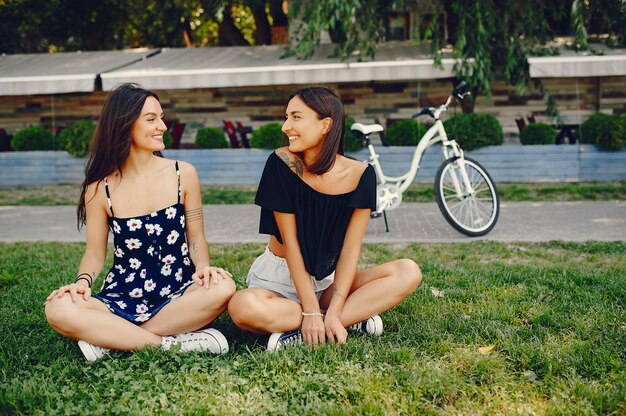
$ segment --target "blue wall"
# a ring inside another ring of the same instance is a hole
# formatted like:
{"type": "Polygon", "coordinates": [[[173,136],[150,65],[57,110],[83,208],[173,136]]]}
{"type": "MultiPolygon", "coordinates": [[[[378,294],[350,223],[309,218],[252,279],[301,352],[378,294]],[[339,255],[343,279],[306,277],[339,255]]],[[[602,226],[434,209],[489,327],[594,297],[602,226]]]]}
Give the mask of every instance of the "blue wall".
{"type": "MultiPolygon", "coordinates": [[[[476,160],[484,166],[496,182],[554,182],[607,181],[626,180],[626,149],[616,152],[602,152],[592,145],[547,145],[543,146],[494,146],[467,152],[467,156],[476,160]]],[[[84,159],[75,158],[62,151],[33,151],[29,152],[0,152],[0,187],[34,186],[82,182],[84,159]]],[[[184,149],[164,151],[166,157],[187,161],[195,165],[198,171],[201,183],[206,184],[225,185],[230,184],[257,185],[266,159],[271,151],[255,149],[218,149],[212,150],[184,149]]],[[[390,176],[399,176],[409,169],[414,148],[396,147],[377,147],[384,173],[390,176]]],[[[437,169],[443,160],[440,147],[432,147],[425,153],[415,183],[432,183],[437,169]]],[[[370,154],[365,149],[350,155],[361,160],[366,160],[370,154]]]]}

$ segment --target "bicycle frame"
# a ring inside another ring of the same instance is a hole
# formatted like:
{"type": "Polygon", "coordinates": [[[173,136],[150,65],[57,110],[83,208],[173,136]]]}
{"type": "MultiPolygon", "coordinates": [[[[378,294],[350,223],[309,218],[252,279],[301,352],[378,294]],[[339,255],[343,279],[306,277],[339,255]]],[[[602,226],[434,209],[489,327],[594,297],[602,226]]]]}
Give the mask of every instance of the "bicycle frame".
{"type": "Polygon", "coordinates": [[[370,153],[370,162],[374,167],[381,184],[389,182],[399,184],[399,191],[404,192],[412,183],[417,175],[424,152],[430,147],[440,142],[442,143],[442,149],[445,160],[454,157],[463,158],[463,151],[454,140],[449,140],[446,133],[441,120],[437,119],[434,124],[424,135],[415,149],[409,171],[403,175],[395,177],[385,175],[379,160],[379,156],[376,152],[374,146],[368,142],[368,149],[370,153]]]}

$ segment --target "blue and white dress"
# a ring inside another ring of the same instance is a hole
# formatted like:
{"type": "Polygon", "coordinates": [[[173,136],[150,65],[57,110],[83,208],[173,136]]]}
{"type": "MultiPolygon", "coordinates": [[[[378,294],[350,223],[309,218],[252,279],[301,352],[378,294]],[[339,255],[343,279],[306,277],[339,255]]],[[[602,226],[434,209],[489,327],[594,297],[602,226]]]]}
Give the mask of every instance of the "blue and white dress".
{"type": "Polygon", "coordinates": [[[115,217],[110,197],[106,176],[104,181],[107,198],[112,215],[109,219],[109,226],[113,233],[114,241],[114,264],[105,277],[101,291],[94,297],[100,300],[114,313],[134,323],[142,323],[150,319],[162,308],[172,300],[182,295],[193,282],[191,277],[196,270],[188,254],[188,247],[186,233],[184,206],[181,202],[180,175],[178,161],[176,161],[176,171],[178,179],[178,200],[176,204],[144,215],[126,218],[115,217]]]}

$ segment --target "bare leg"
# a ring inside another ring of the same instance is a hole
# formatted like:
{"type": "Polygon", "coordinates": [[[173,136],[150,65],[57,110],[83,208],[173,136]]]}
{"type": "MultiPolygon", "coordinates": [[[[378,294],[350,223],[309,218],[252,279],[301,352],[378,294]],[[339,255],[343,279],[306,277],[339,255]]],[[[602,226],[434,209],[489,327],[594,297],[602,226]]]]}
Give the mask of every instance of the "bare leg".
{"type": "Polygon", "coordinates": [[[194,284],[189,287],[182,296],[172,301],[160,310],[152,319],[141,325],[142,328],[156,334],[163,335],[173,335],[195,330],[203,327],[213,321],[226,309],[228,302],[235,292],[236,288],[235,283],[230,279],[225,279],[216,284],[211,284],[208,288],[194,284]]]}
{"type": "Polygon", "coordinates": [[[91,297],[86,301],[80,296],[76,302],[72,302],[70,295],[66,294],[60,298],[56,297],[46,303],[45,310],[46,316],[51,327],[61,334],[73,339],[86,341],[91,344],[106,348],[118,350],[133,350],[142,348],[148,345],[161,345],[161,335],[171,335],[200,328],[212,321],[226,308],[226,303],[236,288],[232,280],[226,280],[217,285],[210,286],[208,290],[197,285],[192,286],[180,297],[169,303],[150,320],[141,326],[128,321],[114,314],[98,299],[91,297]]]}
{"type": "Polygon", "coordinates": [[[240,328],[247,331],[258,334],[263,334],[277,332],[286,332],[300,328],[302,321],[301,310],[301,305],[295,301],[289,300],[276,293],[266,289],[258,288],[250,288],[241,290],[234,294],[229,303],[228,308],[229,313],[234,323],[240,328]]]}
{"type": "Polygon", "coordinates": [[[133,350],[142,348],[148,345],[160,345],[161,337],[138,326],[114,314],[98,299],[91,297],[86,301],[80,296],[76,302],[72,302],[70,295],[66,293],[60,298],[55,297],[50,301],[46,303],[45,310],[47,319],[52,328],[63,335],[76,340],[84,340],[92,344],[111,349],[122,350],[133,350]]]}
{"type": "MultiPolygon", "coordinates": [[[[340,319],[345,328],[369,318],[374,315],[379,314],[397,305],[417,288],[421,282],[422,276],[418,265],[410,259],[403,259],[390,262],[368,269],[357,272],[354,279],[349,295],[346,300],[340,319]]],[[[327,308],[332,297],[333,284],[325,291],[319,303],[323,308],[327,308]]]]}

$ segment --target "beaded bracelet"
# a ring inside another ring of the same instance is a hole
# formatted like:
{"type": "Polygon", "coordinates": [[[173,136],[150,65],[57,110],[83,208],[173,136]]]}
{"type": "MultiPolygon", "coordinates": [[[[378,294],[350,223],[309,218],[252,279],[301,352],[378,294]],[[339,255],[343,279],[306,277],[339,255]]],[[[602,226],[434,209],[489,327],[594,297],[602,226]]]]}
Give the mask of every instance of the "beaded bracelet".
{"type": "Polygon", "coordinates": [[[302,316],[306,317],[307,316],[317,316],[324,317],[324,314],[318,312],[308,313],[303,311],[302,314],[302,316]]]}

